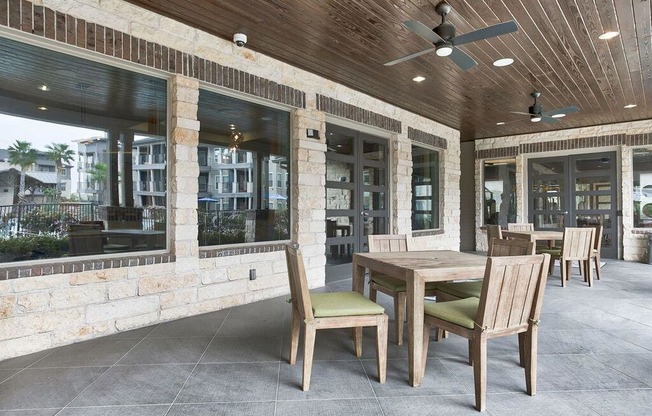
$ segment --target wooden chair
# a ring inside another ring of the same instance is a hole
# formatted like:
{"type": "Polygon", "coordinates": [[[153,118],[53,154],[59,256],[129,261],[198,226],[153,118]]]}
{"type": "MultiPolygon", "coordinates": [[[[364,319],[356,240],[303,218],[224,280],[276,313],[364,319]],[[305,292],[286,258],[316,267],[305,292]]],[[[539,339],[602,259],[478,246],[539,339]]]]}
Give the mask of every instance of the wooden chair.
{"type": "Polygon", "coordinates": [[[508,231],[534,231],[534,224],[530,223],[508,223],[507,226],[508,231]]]}
{"type": "Polygon", "coordinates": [[[486,227],[487,238],[487,242],[488,248],[490,242],[492,238],[495,239],[502,239],[502,231],[500,225],[496,225],[488,224],[486,227]]]}
{"type": "Polygon", "coordinates": [[[480,298],[470,298],[448,302],[427,303],[424,312],[423,361],[425,369],[431,326],[468,338],[470,361],[474,369],[476,409],[483,412],[486,408],[487,356],[487,339],[518,334],[520,363],[525,367],[527,393],[531,395],[536,393],[538,321],[540,314],[550,255],[535,255],[504,257],[488,257],[480,298]]]}
{"type": "Polygon", "coordinates": [[[358,358],[362,355],[362,327],[374,325],[377,329],[377,361],[379,382],[384,383],[386,379],[386,371],[388,316],[384,312],[383,307],[367,299],[358,292],[316,293],[310,295],[301,252],[297,245],[291,243],[286,245],[286,257],[291,295],[292,310],[290,351],[289,362],[292,366],[296,363],[301,326],[304,326],[304,354],[302,387],[305,392],[309,390],[316,332],[319,329],[354,328],[354,339],[355,353],[358,358]]]}
{"type": "MultiPolygon", "coordinates": [[[[481,292],[482,284],[482,280],[472,280],[474,281],[453,282],[439,283],[434,291],[437,301],[442,302],[457,300],[472,297],[479,297],[481,292]]],[[[507,256],[530,255],[534,254],[535,247],[534,243],[526,240],[516,240],[497,239],[493,238],[490,240],[488,256],[507,256]]]]}
{"type": "Polygon", "coordinates": [[[550,254],[552,259],[550,263],[550,273],[552,272],[555,260],[559,260],[561,280],[562,287],[566,287],[566,281],[570,279],[570,268],[573,261],[578,261],[580,265],[580,272],[585,278],[589,286],[592,286],[593,281],[591,263],[590,259],[594,248],[594,241],[596,229],[592,227],[575,228],[567,227],[564,232],[562,247],[542,250],[543,253],[550,254]]]}
{"type": "MultiPolygon", "coordinates": [[[[396,325],[396,342],[398,346],[403,344],[404,323],[406,318],[406,281],[375,272],[370,273],[369,288],[369,298],[376,303],[378,291],[394,298],[394,310],[396,325]]],[[[409,240],[405,234],[401,235],[368,235],[368,242],[369,252],[388,252],[409,251],[409,240]]],[[[426,295],[434,295],[435,283],[427,283],[425,290],[426,295]]]]}

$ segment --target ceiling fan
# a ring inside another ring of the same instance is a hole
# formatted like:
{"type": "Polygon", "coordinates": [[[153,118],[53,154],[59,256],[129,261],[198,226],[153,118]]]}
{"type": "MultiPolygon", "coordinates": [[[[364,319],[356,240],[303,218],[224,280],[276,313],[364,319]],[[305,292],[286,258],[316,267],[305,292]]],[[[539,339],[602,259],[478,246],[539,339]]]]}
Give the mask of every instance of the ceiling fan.
{"type": "Polygon", "coordinates": [[[565,116],[566,114],[579,111],[579,109],[574,106],[566,107],[543,112],[543,106],[536,101],[541,94],[537,91],[535,91],[530,94],[534,99],[534,104],[528,108],[528,113],[511,111],[510,113],[517,114],[530,115],[530,122],[550,122],[555,123],[559,121],[558,119],[565,116]]]}
{"type": "Polygon", "coordinates": [[[441,1],[436,6],[435,10],[440,15],[442,20],[441,24],[431,30],[421,22],[415,21],[405,21],[404,25],[411,31],[433,43],[435,47],[431,48],[385,63],[384,66],[391,66],[417,57],[433,51],[439,56],[449,56],[455,64],[463,70],[467,70],[472,68],[477,65],[476,61],[456,46],[506,34],[517,31],[517,25],[513,20],[494,25],[458,36],[455,35],[455,28],[445,20],[446,15],[451,11],[451,6],[445,1],[441,1]]]}

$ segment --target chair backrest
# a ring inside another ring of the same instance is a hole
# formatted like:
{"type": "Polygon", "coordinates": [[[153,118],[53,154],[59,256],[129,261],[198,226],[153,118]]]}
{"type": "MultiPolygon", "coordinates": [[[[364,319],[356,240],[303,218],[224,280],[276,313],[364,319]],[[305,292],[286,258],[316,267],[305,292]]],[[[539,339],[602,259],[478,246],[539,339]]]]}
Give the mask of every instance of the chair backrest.
{"type": "Polygon", "coordinates": [[[594,227],[596,231],[595,232],[593,248],[598,252],[600,252],[602,243],[603,229],[603,225],[598,225],[594,227]]]}
{"type": "Polygon", "coordinates": [[[298,313],[300,318],[304,320],[310,320],[314,318],[313,314],[311,300],[301,252],[297,243],[288,243],[286,246],[286,258],[288,273],[291,296],[291,300],[293,307],[298,313]]]}
{"type": "Polygon", "coordinates": [[[490,334],[504,335],[521,331],[532,322],[536,322],[539,318],[544,291],[548,273],[550,254],[534,255],[499,257],[488,257],[476,320],[476,324],[490,334]]]}
{"type": "Polygon", "coordinates": [[[368,235],[368,244],[369,252],[390,252],[409,251],[409,240],[405,234],[393,235],[386,234],[384,235],[368,235]]]}
{"type": "Polygon", "coordinates": [[[530,241],[521,239],[498,239],[492,238],[489,242],[488,256],[512,256],[531,255],[535,254],[535,243],[530,241]]]}
{"type": "Polygon", "coordinates": [[[534,224],[532,223],[508,223],[507,226],[507,230],[510,231],[534,231],[534,224]]]}
{"type": "Polygon", "coordinates": [[[488,224],[487,226],[486,224],[487,242],[488,242],[493,238],[498,239],[502,239],[502,231],[500,225],[498,225],[488,224]]]}
{"type": "Polygon", "coordinates": [[[103,253],[103,241],[101,233],[103,226],[102,224],[70,224],[68,227],[68,234],[69,250],[70,254],[75,255],[96,254],[103,253]]]}
{"type": "Polygon", "coordinates": [[[591,252],[594,246],[594,238],[596,229],[592,227],[574,228],[568,227],[564,229],[562,249],[561,256],[562,260],[587,260],[590,258],[591,252]]]}

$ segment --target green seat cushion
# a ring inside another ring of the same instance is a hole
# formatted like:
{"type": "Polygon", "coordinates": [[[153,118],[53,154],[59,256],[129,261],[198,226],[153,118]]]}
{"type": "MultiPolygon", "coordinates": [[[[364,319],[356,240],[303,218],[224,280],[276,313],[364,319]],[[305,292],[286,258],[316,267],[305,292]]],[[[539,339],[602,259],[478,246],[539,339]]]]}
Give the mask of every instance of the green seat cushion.
{"type": "Polygon", "coordinates": [[[376,315],[384,313],[384,308],[376,303],[366,298],[361,293],[350,291],[352,292],[318,293],[310,294],[312,302],[313,313],[316,318],[321,317],[351,316],[358,315],[376,315]]]}
{"type": "Polygon", "coordinates": [[[460,298],[465,298],[474,297],[479,298],[481,293],[483,281],[481,280],[474,280],[476,281],[453,282],[445,283],[441,283],[437,286],[437,290],[451,295],[460,298]]]}
{"type": "Polygon", "coordinates": [[[550,257],[560,257],[561,253],[561,249],[554,248],[550,248],[548,249],[544,249],[540,250],[540,254],[548,254],[552,256],[550,257]]]}
{"type": "Polygon", "coordinates": [[[471,297],[469,298],[446,302],[426,302],[424,309],[425,314],[444,320],[468,329],[474,329],[475,321],[477,313],[477,309],[479,304],[479,298],[471,297]]]}
{"type": "MultiPolygon", "coordinates": [[[[406,281],[389,276],[381,274],[373,273],[370,280],[376,284],[382,286],[391,290],[395,292],[402,292],[406,291],[406,281]]],[[[438,287],[439,283],[433,282],[427,282],[425,286],[425,290],[433,290],[438,287]]]]}

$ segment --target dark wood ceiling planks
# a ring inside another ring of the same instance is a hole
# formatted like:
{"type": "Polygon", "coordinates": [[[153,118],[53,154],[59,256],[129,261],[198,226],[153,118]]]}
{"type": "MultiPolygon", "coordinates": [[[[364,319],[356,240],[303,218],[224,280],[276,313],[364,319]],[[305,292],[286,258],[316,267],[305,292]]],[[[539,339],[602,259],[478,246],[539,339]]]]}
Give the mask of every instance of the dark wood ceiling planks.
{"type": "Polygon", "coordinates": [[[460,130],[464,141],[482,138],[606,124],[652,118],[652,75],[651,0],[449,0],[453,9],[446,19],[455,26],[458,35],[501,22],[515,20],[520,30],[515,33],[460,46],[478,62],[478,67],[463,72],[449,60],[431,53],[390,67],[382,66],[385,62],[432,47],[430,43],[407,30],[401,22],[416,19],[431,28],[441,23],[435,11],[436,0],[338,0],[324,1],[302,0],[257,0],[239,1],[217,0],[128,0],[133,3],[228,40],[239,31],[249,36],[246,47],[363,92],[400,107],[460,130]],[[546,110],[569,106],[579,106],[580,112],[563,117],[558,123],[532,123],[527,116],[511,115],[510,111],[526,111],[533,101],[529,94],[535,89],[542,93],[539,101],[546,110]],[[502,57],[513,57],[515,64],[502,68],[494,67],[491,62],[502,57]],[[599,40],[598,35],[609,30],[620,31],[620,36],[610,40],[599,40]],[[418,84],[411,80],[417,75],[425,75],[426,81],[418,84]],[[634,109],[624,109],[625,104],[638,104],[634,109]]]}

